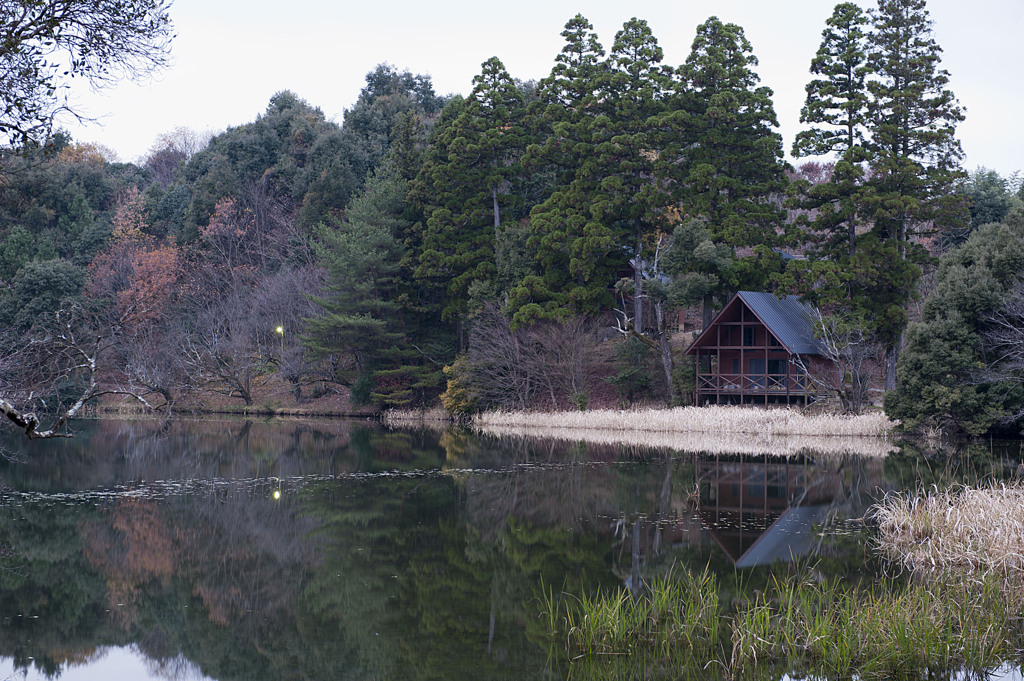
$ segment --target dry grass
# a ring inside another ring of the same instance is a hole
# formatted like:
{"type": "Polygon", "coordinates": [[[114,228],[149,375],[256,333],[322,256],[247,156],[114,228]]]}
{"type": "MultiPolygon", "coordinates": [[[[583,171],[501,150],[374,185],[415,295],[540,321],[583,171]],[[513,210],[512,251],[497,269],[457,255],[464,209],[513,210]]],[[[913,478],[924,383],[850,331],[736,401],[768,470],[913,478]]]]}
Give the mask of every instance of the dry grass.
{"type": "Polygon", "coordinates": [[[766,409],[751,407],[710,406],[706,407],[682,407],[671,409],[651,409],[630,411],[601,410],[546,413],[524,412],[488,412],[474,416],[474,425],[479,427],[512,426],[527,426],[551,428],[621,430],[686,433],[751,433],[760,435],[781,436],[805,435],[812,436],[838,436],[883,437],[889,434],[895,424],[883,414],[878,412],[857,416],[829,415],[806,415],[794,409],[766,409]]]}
{"type": "Polygon", "coordinates": [[[926,495],[890,495],[873,509],[878,522],[881,550],[889,558],[913,570],[945,570],[992,571],[1006,575],[1014,574],[1020,576],[1024,569],[1024,483],[979,488],[963,488],[936,492],[926,495]]]}
{"type": "Polygon", "coordinates": [[[384,424],[390,426],[415,426],[427,424],[431,425],[448,423],[451,419],[444,410],[440,408],[420,410],[410,409],[406,410],[392,409],[386,410],[381,417],[384,424]]]}
{"type": "Polygon", "coordinates": [[[602,445],[620,445],[672,450],[686,453],[768,455],[790,457],[812,452],[816,455],[854,455],[876,457],[884,457],[897,447],[885,438],[842,436],[824,437],[801,435],[764,435],[752,433],[724,433],[678,432],[539,427],[535,426],[478,426],[479,431],[492,436],[545,438],[602,445]]]}

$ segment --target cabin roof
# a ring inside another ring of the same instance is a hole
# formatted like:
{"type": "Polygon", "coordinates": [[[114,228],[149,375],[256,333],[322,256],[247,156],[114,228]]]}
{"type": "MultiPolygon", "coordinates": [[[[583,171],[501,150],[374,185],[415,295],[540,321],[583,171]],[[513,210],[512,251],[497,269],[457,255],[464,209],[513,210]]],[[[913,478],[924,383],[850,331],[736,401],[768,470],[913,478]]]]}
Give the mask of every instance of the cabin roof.
{"type": "Polygon", "coordinates": [[[780,299],[770,293],[760,292],[740,291],[735,294],[705,330],[694,340],[686,354],[692,354],[703,342],[710,331],[716,326],[720,319],[739,299],[791,354],[808,355],[824,355],[824,349],[814,334],[814,325],[810,306],[804,304],[798,296],[791,295],[780,299]]]}

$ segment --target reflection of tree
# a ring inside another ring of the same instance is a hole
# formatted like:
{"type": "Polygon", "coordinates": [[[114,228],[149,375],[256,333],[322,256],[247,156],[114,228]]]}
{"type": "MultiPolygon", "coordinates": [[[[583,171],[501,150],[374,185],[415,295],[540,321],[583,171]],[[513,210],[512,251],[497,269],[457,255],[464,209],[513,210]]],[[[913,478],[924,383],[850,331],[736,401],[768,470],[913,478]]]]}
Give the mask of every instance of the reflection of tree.
{"type": "Polygon", "coordinates": [[[5,615],[0,621],[0,654],[13,657],[16,669],[34,667],[47,675],[54,675],[68,660],[88,658],[103,642],[113,643],[120,639],[108,629],[98,638],[97,631],[105,629],[106,612],[106,581],[90,567],[81,552],[79,523],[88,522],[100,514],[93,508],[66,507],[62,509],[41,505],[26,505],[0,513],[0,544],[11,547],[19,569],[0,571],[0,611],[5,615]]]}
{"type": "Polygon", "coordinates": [[[52,675],[72,659],[86,659],[100,647],[134,644],[155,662],[168,667],[181,666],[183,656],[217,679],[264,679],[340,678],[347,657],[336,641],[322,637],[319,654],[310,655],[310,642],[299,630],[294,606],[315,553],[312,543],[300,539],[309,529],[287,499],[276,501],[247,487],[228,488],[211,497],[181,497],[160,503],[125,497],[96,509],[92,503],[55,505],[25,503],[14,516],[0,515],[0,542],[13,548],[24,569],[0,572],[0,611],[24,615],[0,621],[0,654],[13,656],[20,667],[32,664],[52,675]]]}
{"type": "Polygon", "coordinates": [[[319,525],[316,535],[323,545],[321,562],[303,593],[302,607],[359,651],[361,666],[378,678],[450,679],[505,677],[508,668],[543,670],[544,650],[526,645],[522,629],[535,623],[540,582],[575,588],[607,580],[607,546],[591,534],[567,533],[562,526],[536,526],[513,519],[496,534],[479,532],[477,524],[466,526],[462,500],[465,493],[450,478],[434,477],[419,479],[387,479],[346,485],[343,495],[333,485],[309,490],[306,508],[319,525]]]}

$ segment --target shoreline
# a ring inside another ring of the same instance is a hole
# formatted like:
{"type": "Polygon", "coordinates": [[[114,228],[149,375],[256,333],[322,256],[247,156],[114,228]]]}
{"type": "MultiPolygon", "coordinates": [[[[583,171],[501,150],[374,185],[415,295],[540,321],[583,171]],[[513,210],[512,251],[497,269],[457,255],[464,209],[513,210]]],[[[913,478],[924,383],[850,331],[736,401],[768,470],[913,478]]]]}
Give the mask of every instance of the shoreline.
{"type": "MultiPolygon", "coordinates": [[[[764,454],[792,457],[810,450],[837,455],[850,454],[883,457],[896,448],[893,438],[895,424],[879,411],[854,417],[824,414],[809,416],[793,410],[714,406],[624,410],[598,410],[563,412],[488,412],[475,415],[464,422],[465,426],[480,434],[502,437],[543,438],[597,444],[663,448],[686,452],[764,454]]],[[[385,412],[382,420],[387,425],[440,425],[450,421],[442,410],[429,412],[385,412]]]]}

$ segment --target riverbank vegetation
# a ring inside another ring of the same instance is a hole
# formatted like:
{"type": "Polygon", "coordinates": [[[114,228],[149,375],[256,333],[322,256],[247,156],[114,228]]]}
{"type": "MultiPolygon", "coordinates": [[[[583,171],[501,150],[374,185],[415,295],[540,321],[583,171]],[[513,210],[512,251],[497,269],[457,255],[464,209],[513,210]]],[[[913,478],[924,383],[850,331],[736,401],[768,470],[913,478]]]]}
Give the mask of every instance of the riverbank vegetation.
{"type": "MultiPolygon", "coordinates": [[[[829,454],[853,454],[883,458],[896,447],[890,437],[896,425],[879,411],[860,415],[808,414],[786,409],[767,410],[751,407],[708,406],[666,409],[598,410],[559,412],[485,412],[474,415],[462,424],[480,433],[501,437],[542,438],[607,445],[626,445],[696,453],[751,454],[788,457],[812,450],[829,454]]],[[[428,424],[443,428],[452,422],[444,410],[427,411],[389,410],[382,417],[386,424],[396,426],[428,424]]]]}
{"type": "Polygon", "coordinates": [[[473,417],[472,425],[480,429],[511,427],[550,429],[585,430],[589,429],[681,433],[705,433],[718,434],[733,433],[756,434],[767,436],[839,436],[886,437],[895,425],[881,412],[858,415],[819,414],[811,415],[789,409],[764,409],[752,407],[709,406],[705,407],[680,407],[669,409],[605,410],[530,413],[516,412],[484,412],[473,417]]]}
{"type": "Polygon", "coordinates": [[[890,678],[895,674],[978,672],[1017,660],[1024,645],[1017,617],[1024,604],[1024,590],[996,577],[977,579],[951,575],[926,581],[887,580],[871,585],[850,585],[834,580],[822,583],[810,577],[773,577],[767,587],[735,606],[722,602],[713,576],[687,572],[653,580],[636,596],[625,588],[595,597],[545,593],[541,616],[549,623],[551,639],[572,661],[591,663],[605,655],[652,657],[683,667],[695,660],[722,667],[730,678],[770,667],[782,672],[844,678],[890,678]]]}
{"type": "Polygon", "coordinates": [[[36,435],[47,429],[26,416],[57,412],[57,424],[79,402],[127,395],[154,409],[224,401],[252,408],[270,379],[288,387],[296,406],[325,396],[368,409],[444,407],[457,417],[491,410],[532,411],[689,404],[695,392],[694,366],[682,350],[735,290],[798,294],[825,315],[838,384],[828,388],[851,410],[887,389],[886,410],[904,424],[975,433],[1016,424],[1024,410],[1016,339],[1024,214],[1020,183],[983,170],[965,173],[955,127],[965,118],[942,67],[928,12],[919,0],[881,0],[872,12],[841,2],[826,19],[819,53],[807,56],[812,74],[792,155],[810,160],[795,169],[785,163],[771,89],[760,83],[756,53],[741,26],[711,17],[697,27],[686,62],[668,66],[652,27],[637,17],[626,22],[606,47],[582,14],[568,19],[550,73],[534,81],[514,79],[497,56],[483,61],[467,95],[437,95],[428,76],[382,64],[373,69],[341,123],[287,90],[275,94],[258,118],[214,135],[179,129],[161,136],[145,159],[130,164],[51,129],[0,155],[0,412],[36,435]]]}
{"type": "Polygon", "coordinates": [[[1024,573],[1024,484],[956,488],[923,494],[890,494],[873,511],[878,525],[880,550],[892,561],[916,572],[955,571],[970,573],[991,573],[1014,576],[1019,580],[1024,573]]]}
{"type": "Polygon", "coordinates": [[[885,678],[922,673],[978,673],[1007,664],[1017,664],[1024,649],[1024,634],[1019,625],[1024,608],[1024,488],[1019,483],[955,488],[923,494],[889,494],[867,514],[877,528],[874,552],[903,574],[867,582],[848,582],[836,577],[824,579],[814,570],[798,566],[770,577],[767,584],[726,602],[713,578],[690,571],[651,580],[638,590],[621,589],[595,597],[546,592],[541,610],[554,641],[560,641],[569,659],[578,660],[603,655],[651,655],[672,660],[713,659],[732,677],[771,667],[784,672],[832,677],[885,678]],[[685,614],[688,629],[683,631],[675,621],[685,614]]]}

